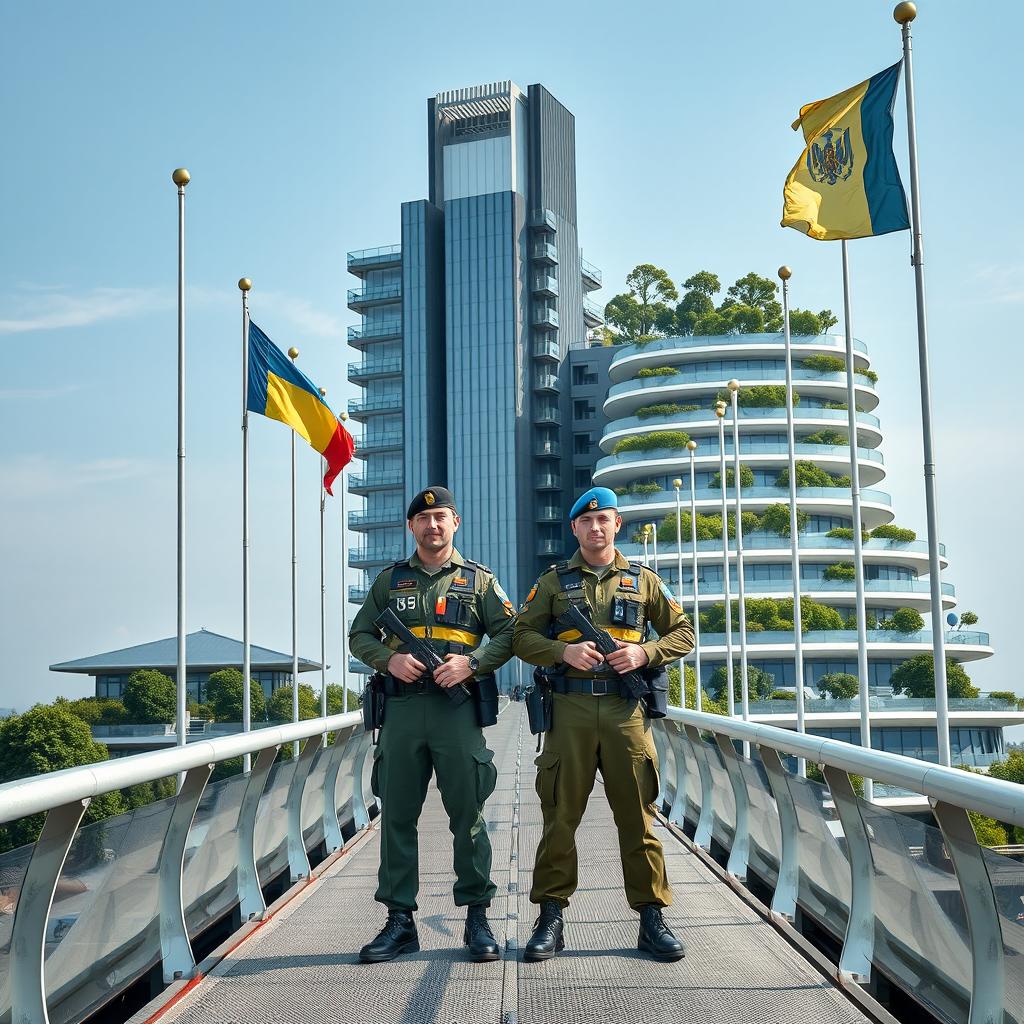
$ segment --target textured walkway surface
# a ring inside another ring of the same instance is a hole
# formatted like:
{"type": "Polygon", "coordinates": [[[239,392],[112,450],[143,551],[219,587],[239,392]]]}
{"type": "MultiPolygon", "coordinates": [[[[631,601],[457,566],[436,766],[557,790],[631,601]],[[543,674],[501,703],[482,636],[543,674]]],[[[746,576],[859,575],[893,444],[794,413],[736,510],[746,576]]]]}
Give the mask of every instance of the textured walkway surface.
{"type": "Polygon", "coordinates": [[[422,951],[386,964],[361,965],[355,954],[384,921],[383,909],[373,902],[378,856],[377,835],[371,835],[234,951],[186,997],[158,1019],[193,1024],[258,1024],[274,1022],[393,1022],[399,1024],[599,1024],[709,1022],[787,1024],[863,1022],[868,1019],[670,833],[662,832],[676,904],[666,913],[673,929],[687,941],[688,957],[675,964],[655,963],[636,953],[637,919],[625,903],[613,824],[601,785],[597,785],[578,836],[582,882],[567,916],[566,951],[548,963],[521,963],[521,949],[530,932],[536,910],[528,901],[530,874],[542,817],[533,786],[534,741],[527,730],[522,705],[511,705],[488,735],[499,770],[498,786],[486,809],[494,852],[493,877],[499,891],[490,912],[496,936],[506,945],[505,959],[491,964],[467,963],[461,939],[464,913],[452,904],[451,838],[438,794],[432,789],[421,821],[419,934],[422,951]]]}

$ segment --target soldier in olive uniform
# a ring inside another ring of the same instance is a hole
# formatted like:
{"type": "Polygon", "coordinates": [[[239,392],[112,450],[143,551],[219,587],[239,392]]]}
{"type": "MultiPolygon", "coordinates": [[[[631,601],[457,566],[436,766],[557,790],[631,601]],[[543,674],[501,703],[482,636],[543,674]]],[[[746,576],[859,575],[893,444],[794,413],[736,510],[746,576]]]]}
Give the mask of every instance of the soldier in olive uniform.
{"type": "Polygon", "coordinates": [[[580,546],[573,558],[546,571],[531,590],[515,624],[513,650],[520,659],[545,668],[553,689],[552,724],[537,762],[536,784],[545,823],[537,852],[530,900],[542,908],[524,956],[528,960],[546,960],[564,947],[562,914],[578,884],[576,834],[599,768],[617,828],[626,897],[641,916],[638,948],[661,960],[678,960],[685,948],[665,924],[660,910],[672,901],[661,845],[652,828],[659,783],[656,752],[641,702],[621,695],[617,673],[654,669],[680,658],[694,646],[690,622],[655,571],[627,560],[615,549],[614,542],[622,523],[614,491],[598,486],[581,495],[570,512],[571,526],[580,546]],[[620,649],[605,658],[591,642],[580,642],[580,633],[558,622],[573,602],[598,626],[616,638],[620,649]],[[658,639],[644,639],[648,623],[655,629],[658,639]]]}
{"type": "Polygon", "coordinates": [[[373,762],[372,789],[382,802],[381,853],[376,899],[388,908],[388,921],[379,935],[359,952],[364,963],[389,960],[401,953],[420,949],[413,916],[418,888],[418,821],[432,773],[436,773],[437,783],[453,834],[456,905],[468,907],[464,940],[474,961],[496,960],[500,953],[485,912],[497,888],[490,879],[491,849],[481,809],[496,785],[497,772],[480,726],[497,718],[497,689],[493,673],[510,659],[514,608],[489,569],[462,557],[452,543],[460,522],[452,493],[439,485],[417,494],[407,510],[408,526],[416,540],[416,553],[381,572],[352,624],[349,647],[354,655],[383,675],[386,695],[384,721],[373,762]],[[424,665],[373,624],[378,615],[389,605],[415,635],[428,639],[446,662],[430,676],[424,665]],[[446,688],[466,684],[474,698],[456,706],[445,692],[446,688]]]}

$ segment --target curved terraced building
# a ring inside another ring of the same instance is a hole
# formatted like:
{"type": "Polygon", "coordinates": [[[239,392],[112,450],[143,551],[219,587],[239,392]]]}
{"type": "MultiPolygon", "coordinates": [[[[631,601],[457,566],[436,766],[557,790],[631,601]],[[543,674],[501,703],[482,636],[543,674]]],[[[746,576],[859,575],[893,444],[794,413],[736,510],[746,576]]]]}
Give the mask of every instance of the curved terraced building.
{"type": "MultiPolygon", "coordinates": [[[[695,440],[697,515],[721,516],[719,433],[713,405],[732,377],[740,382],[740,442],[746,598],[792,598],[790,538],[763,525],[749,533],[750,511],[760,518],[772,506],[789,505],[784,346],[781,333],[667,338],[621,348],[611,362],[600,457],[593,483],[617,489],[623,521],[622,548],[630,558],[643,554],[637,536],[644,523],[660,524],[657,571],[678,591],[674,479],[681,478],[684,515],[682,594],[692,608],[692,560],[687,513],[690,507],[688,438],[695,440]]],[[[794,338],[793,352],[798,479],[798,509],[807,516],[799,537],[802,595],[839,613],[842,628],[806,631],[803,644],[805,686],[816,690],[823,675],[840,672],[857,675],[853,551],[844,340],[834,334],[794,338]]],[[[926,540],[892,539],[896,513],[885,485],[879,398],[866,345],[855,342],[855,378],[863,528],[881,531],[864,543],[869,661],[874,746],[937,761],[934,701],[894,698],[889,683],[894,668],[915,654],[932,652],[930,631],[901,632],[888,626],[899,608],[914,609],[929,622],[928,558],[926,540]]],[[[1024,719],[1005,700],[977,698],[950,701],[953,760],[983,767],[1003,754],[1002,727],[1024,719]]],[[[769,629],[748,632],[748,662],[772,674],[776,688],[794,687],[794,633],[769,629]]],[[[858,743],[857,701],[807,701],[809,730],[858,743]]],[[[720,533],[698,543],[698,589],[702,613],[723,602],[723,557],[720,533]]],[[[949,657],[966,664],[992,655],[987,633],[952,628],[947,636],[949,657]]],[[[726,658],[725,634],[701,631],[701,673],[704,684],[726,658]]],[[[794,706],[779,700],[753,706],[756,716],[772,713],[774,725],[794,706]]],[[[730,413],[726,422],[727,478],[731,484],[733,449],[730,413]]],[[[730,540],[730,593],[737,600],[735,541],[730,540]]],[[[942,584],[944,609],[953,610],[958,602],[952,584],[942,584]]],[[[728,509],[735,510],[735,488],[728,487],[728,509]]],[[[739,658],[739,635],[733,629],[734,657],[739,658]]]]}

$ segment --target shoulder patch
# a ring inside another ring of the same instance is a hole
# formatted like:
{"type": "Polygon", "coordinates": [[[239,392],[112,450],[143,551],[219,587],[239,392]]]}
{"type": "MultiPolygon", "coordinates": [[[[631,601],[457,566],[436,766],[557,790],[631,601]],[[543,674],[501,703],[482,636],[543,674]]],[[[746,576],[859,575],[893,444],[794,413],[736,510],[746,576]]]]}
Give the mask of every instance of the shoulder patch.
{"type": "Polygon", "coordinates": [[[674,611],[679,612],[683,610],[669,588],[666,583],[659,578],[661,592],[668,602],[674,611]]]}

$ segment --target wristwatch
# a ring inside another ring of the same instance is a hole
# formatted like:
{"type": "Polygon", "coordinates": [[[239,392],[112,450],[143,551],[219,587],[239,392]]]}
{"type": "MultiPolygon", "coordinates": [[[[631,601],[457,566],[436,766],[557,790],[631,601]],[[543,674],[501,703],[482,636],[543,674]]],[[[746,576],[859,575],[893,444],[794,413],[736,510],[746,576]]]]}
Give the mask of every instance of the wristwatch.
{"type": "Polygon", "coordinates": [[[470,655],[468,659],[468,665],[470,669],[474,674],[479,671],[480,665],[479,659],[474,655],[470,655]]]}

